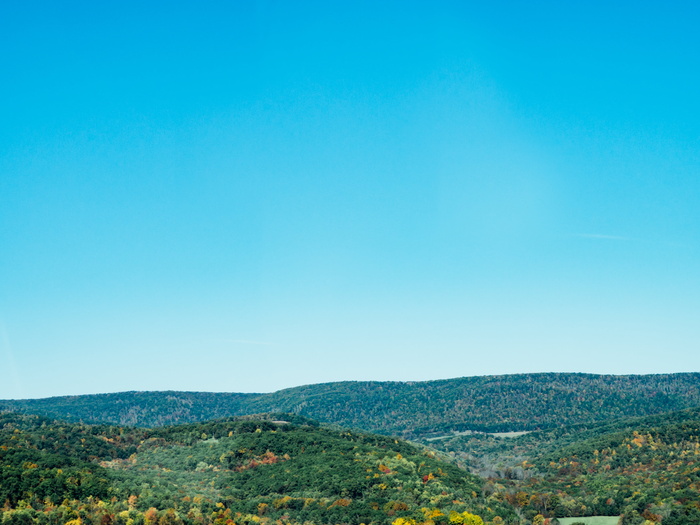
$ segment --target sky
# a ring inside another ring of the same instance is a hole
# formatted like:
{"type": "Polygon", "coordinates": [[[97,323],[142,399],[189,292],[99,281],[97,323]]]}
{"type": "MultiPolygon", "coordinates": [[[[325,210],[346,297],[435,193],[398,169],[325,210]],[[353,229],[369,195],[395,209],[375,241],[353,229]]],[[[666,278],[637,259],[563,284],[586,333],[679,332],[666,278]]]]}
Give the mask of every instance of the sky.
{"type": "Polygon", "coordinates": [[[700,5],[692,1],[485,2],[139,1],[107,2],[4,0],[0,5],[0,339],[0,400],[135,390],[266,392],[305,384],[349,380],[417,381],[466,376],[540,372],[636,374],[700,371],[700,5]]]}

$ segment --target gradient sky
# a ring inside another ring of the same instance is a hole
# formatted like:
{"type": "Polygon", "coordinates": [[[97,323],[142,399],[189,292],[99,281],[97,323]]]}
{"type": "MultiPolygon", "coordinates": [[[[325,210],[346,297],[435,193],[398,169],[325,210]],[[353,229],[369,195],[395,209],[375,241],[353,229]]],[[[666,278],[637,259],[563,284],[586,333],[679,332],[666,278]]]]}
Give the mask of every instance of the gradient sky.
{"type": "Polygon", "coordinates": [[[558,371],[625,374],[700,371],[700,7],[697,2],[272,2],[99,2],[4,0],[0,5],[0,373],[0,399],[136,390],[181,390],[265,392],[303,384],[342,380],[422,380],[474,375],[558,371]]]}

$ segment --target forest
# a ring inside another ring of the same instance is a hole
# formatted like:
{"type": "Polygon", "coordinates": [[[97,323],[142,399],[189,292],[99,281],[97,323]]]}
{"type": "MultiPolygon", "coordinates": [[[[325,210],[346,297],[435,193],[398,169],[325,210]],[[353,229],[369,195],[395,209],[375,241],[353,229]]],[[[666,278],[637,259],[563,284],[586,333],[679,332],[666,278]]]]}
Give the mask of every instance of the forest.
{"type": "MultiPolygon", "coordinates": [[[[291,412],[265,412],[168,425],[145,426],[146,414],[158,418],[170,403],[186,400],[177,393],[126,393],[6,403],[0,414],[0,524],[113,525],[365,524],[418,525],[478,524],[541,525],[570,524],[572,518],[624,525],[677,525],[700,523],[700,408],[690,406],[698,392],[693,373],[667,376],[623,376],[617,380],[621,390],[607,399],[602,393],[607,376],[540,374],[529,377],[517,376],[499,380],[506,397],[490,401],[496,414],[503,403],[520,401],[519,414],[541,414],[528,425],[518,422],[520,432],[502,434],[497,417],[485,409],[487,397],[455,398],[459,381],[432,382],[421,385],[391,383],[384,387],[387,407],[400,403],[403,409],[385,415],[389,421],[373,434],[365,429],[377,426],[377,400],[370,395],[376,384],[348,383],[299,387],[302,392],[316,391],[314,404],[304,405],[291,412]],[[422,414],[411,402],[441,385],[444,397],[424,403],[483,406],[456,428],[444,420],[426,430],[422,423],[436,414],[422,414]],[[336,407],[343,394],[354,399],[346,401],[349,414],[369,414],[366,421],[342,426],[338,416],[324,420],[305,415],[303,407],[336,407]],[[140,411],[132,411],[132,424],[95,423],[111,403],[122,416],[139,402],[140,411]],[[572,391],[571,396],[537,403],[533,399],[552,391],[572,391]],[[596,414],[581,401],[597,395],[600,412],[596,414]],[[365,406],[354,397],[365,391],[370,399],[365,406]],[[565,414],[569,402],[570,412],[555,425],[552,414],[565,414]],[[394,398],[403,389],[408,397],[401,403],[394,398]],[[649,400],[631,407],[630,399],[649,400]]],[[[201,394],[186,417],[204,416],[217,399],[237,400],[239,411],[255,394],[201,394]]],[[[493,390],[493,378],[479,379],[493,390]]]]}
{"type": "Polygon", "coordinates": [[[52,421],[36,415],[4,414],[0,416],[0,499],[3,503],[2,524],[37,523],[87,523],[135,525],[265,523],[397,523],[517,523],[516,511],[508,503],[484,498],[482,480],[439,458],[437,453],[396,438],[323,428],[313,421],[281,414],[150,429],[86,425],[52,421]]]}
{"type": "Polygon", "coordinates": [[[204,421],[226,417],[273,412],[297,413],[328,424],[413,439],[438,434],[464,431],[499,432],[540,430],[582,423],[592,423],[627,417],[643,416],[700,406],[700,374],[696,373],[621,376],[584,374],[543,373],[470,377],[424,382],[344,382],[307,385],[265,394],[189,392],[132,392],[37,399],[0,401],[0,410],[16,410],[72,421],[150,427],[204,421]]]}
{"type": "Polygon", "coordinates": [[[493,497],[510,502],[523,515],[531,518],[539,514],[551,517],[606,515],[621,516],[620,524],[656,523],[673,524],[700,523],[700,409],[696,408],[659,415],[624,419],[593,425],[580,425],[530,433],[512,438],[501,438],[484,434],[459,435],[429,442],[432,447],[448,454],[456,462],[487,481],[484,489],[493,497]]]}

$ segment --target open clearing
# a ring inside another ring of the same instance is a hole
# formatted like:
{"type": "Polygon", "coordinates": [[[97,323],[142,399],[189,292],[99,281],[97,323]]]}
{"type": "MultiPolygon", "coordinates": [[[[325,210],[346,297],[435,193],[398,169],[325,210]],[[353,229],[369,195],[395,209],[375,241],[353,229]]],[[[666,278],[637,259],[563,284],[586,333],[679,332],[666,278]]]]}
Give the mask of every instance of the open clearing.
{"type": "Polygon", "coordinates": [[[518,437],[529,433],[532,431],[513,431],[511,432],[506,432],[486,433],[488,434],[497,437],[509,438],[518,437]]]}
{"type": "Polygon", "coordinates": [[[466,431],[454,431],[446,435],[435,436],[427,438],[425,438],[425,441],[435,441],[447,439],[459,436],[464,436],[477,434],[486,435],[503,438],[511,438],[520,436],[526,434],[530,433],[532,431],[522,431],[500,432],[484,432],[468,430],[466,431]]]}
{"type": "Polygon", "coordinates": [[[592,517],[582,517],[562,518],[558,518],[560,525],[571,525],[578,522],[587,525],[617,525],[619,520],[619,516],[594,516],[592,517]]]}

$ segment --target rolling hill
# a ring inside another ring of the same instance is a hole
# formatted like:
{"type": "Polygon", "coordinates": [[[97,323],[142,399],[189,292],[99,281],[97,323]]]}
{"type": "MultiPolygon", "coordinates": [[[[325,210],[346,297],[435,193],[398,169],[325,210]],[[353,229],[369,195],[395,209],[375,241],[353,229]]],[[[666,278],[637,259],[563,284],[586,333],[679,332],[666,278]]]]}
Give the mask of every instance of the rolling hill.
{"type": "Polygon", "coordinates": [[[202,421],[218,418],[266,412],[291,412],[343,427],[413,438],[469,430],[487,432],[538,430],[573,424],[590,423],[626,417],[642,416],[700,406],[700,373],[625,376],[552,373],[497,376],[485,376],[421,382],[341,382],[302,386],[265,394],[181,392],[132,392],[48,398],[44,399],[0,401],[0,410],[47,415],[55,418],[86,422],[96,422],[147,427],[202,421]]]}
{"type": "Polygon", "coordinates": [[[482,520],[513,523],[517,518],[511,504],[486,500],[482,495],[484,481],[436,457],[434,453],[398,439],[383,436],[322,428],[316,423],[294,415],[275,414],[150,429],[72,424],[30,415],[0,413],[0,501],[5,503],[0,515],[2,525],[29,524],[169,525],[296,524],[385,524],[446,523],[478,525],[482,520]]]}

